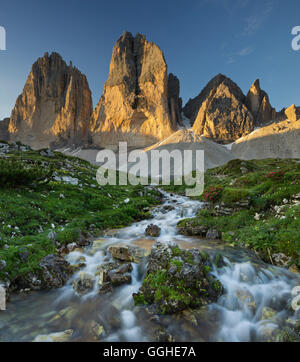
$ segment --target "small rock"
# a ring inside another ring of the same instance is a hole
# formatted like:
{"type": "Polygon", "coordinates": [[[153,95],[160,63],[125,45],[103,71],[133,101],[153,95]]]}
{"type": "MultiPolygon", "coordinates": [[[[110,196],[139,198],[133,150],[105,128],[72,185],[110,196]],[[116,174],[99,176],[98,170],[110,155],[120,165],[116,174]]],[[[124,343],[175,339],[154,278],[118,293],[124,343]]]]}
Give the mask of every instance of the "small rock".
{"type": "Polygon", "coordinates": [[[110,247],[109,247],[108,251],[111,253],[114,258],[124,261],[131,261],[131,256],[130,249],[128,246],[122,245],[115,245],[110,247]]]}
{"type": "Polygon", "coordinates": [[[165,329],[161,329],[156,332],[156,340],[157,342],[166,343],[164,342],[170,343],[175,342],[175,338],[166,330],[165,329]]]}
{"type": "Polygon", "coordinates": [[[105,294],[113,292],[113,288],[111,284],[112,283],[107,282],[107,283],[102,284],[100,288],[99,289],[99,294],[105,294]]]}
{"type": "Polygon", "coordinates": [[[48,235],[48,237],[51,241],[55,241],[57,236],[56,232],[55,231],[51,231],[48,235]]]}
{"type": "Polygon", "coordinates": [[[40,153],[41,156],[48,157],[53,157],[54,155],[54,153],[49,149],[44,149],[46,150],[42,150],[40,153]]]}
{"type": "Polygon", "coordinates": [[[161,228],[158,226],[153,224],[149,224],[151,225],[148,225],[145,231],[145,234],[148,236],[155,237],[159,237],[161,233],[161,228]]]}
{"type": "Polygon", "coordinates": [[[282,267],[287,267],[289,264],[292,258],[287,256],[283,253],[272,254],[272,259],[277,266],[282,267]]]}
{"type": "Polygon", "coordinates": [[[34,342],[68,342],[71,338],[73,335],[73,330],[69,329],[64,331],[50,334],[46,335],[38,335],[34,340],[34,342]]]}
{"type": "Polygon", "coordinates": [[[260,214],[256,213],[254,217],[255,220],[258,221],[260,220],[260,214]]]}
{"type": "Polygon", "coordinates": [[[218,239],[220,238],[220,234],[218,230],[214,229],[209,229],[206,235],[207,240],[208,239],[212,239],[213,240],[218,239]]]}
{"type": "Polygon", "coordinates": [[[193,223],[191,222],[186,222],[184,226],[179,228],[179,234],[191,236],[200,236],[205,237],[207,233],[208,230],[206,226],[202,225],[193,225],[193,223]]]}
{"type": "Polygon", "coordinates": [[[293,273],[300,273],[300,271],[298,267],[294,264],[289,267],[289,271],[293,273]]]}
{"type": "Polygon", "coordinates": [[[119,274],[116,272],[110,272],[109,275],[110,281],[113,287],[119,286],[123,284],[130,284],[132,279],[130,274],[128,273],[123,274],[119,274]]]}
{"type": "Polygon", "coordinates": [[[261,316],[261,320],[270,320],[274,319],[274,318],[276,315],[276,311],[271,308],[268,307],[264,307],[262,310],[261,316]]]}
{"type": "Polygon", "coordinates": [[[91,335],[94,339],[98,340],[99,338],[102,334],[104,330],[104,327],[96,322],[95,321],[91,321],[88,326],[88,331],[89,335],[91,335]]]}
{"type": "Polygon", "coordinates": [[[0,260],[0,270],[3,270],[6,266],[6,261],[4,260],[0,260]]]}
{"type": "Polygon", "coordinates": [[[90,242],[86,236],[80,231],[80,236],[78,241],[77,242],[78,245],[82,247],[89,245],[90,242]]]}
{"type": "Polygon", "coordinates": [[[77,244],[74,242],[72,243],[67,244],[66,249],[67,247],[68,252],[72,252],[73,251],[77,248],[77,244]]]}

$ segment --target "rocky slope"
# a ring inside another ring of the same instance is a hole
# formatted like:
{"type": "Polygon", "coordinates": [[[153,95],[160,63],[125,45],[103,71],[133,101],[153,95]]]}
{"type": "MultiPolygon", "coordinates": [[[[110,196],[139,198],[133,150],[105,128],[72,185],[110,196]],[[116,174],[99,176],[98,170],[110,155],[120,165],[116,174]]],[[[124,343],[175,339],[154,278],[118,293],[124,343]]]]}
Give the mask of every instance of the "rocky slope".
{"type": "Polygon", "coordinates": [[[44,148],[53,145],[72,145],[83,144],[87,142],[89,126],[89,121],[93,110],[91,94],[86,77],[77,68],[73,67],[71,62],[68,66],[58,53],[46,54],[43,57],[38,59],[33,65],[28,77],[24,88],[22,94],[18,97],[10,119],[9,130],[12,140],[20,141],[35,148],[44,148]]]}
{"type": "Polygon", "coordinates": [[[177,127],[178,109],[181,107],[177,104],[178,100],[179,85],[174,77],[170,76],[169,81],[171,85],[171,98],[168,97],[168,85],[167,66],[162,52],[156,44],[147,41],[144,35],[138,34],[134,37],[131,33],[125,32],[119,39],[114,47],[110,67],[109,77],[105,84],[103,93],[93,114],[91,123],[92,143],[95,146],[115,148],[119,141],[127,141],[129,147],[145,147],[169,136],[177,127]],[[169,112],[169,103],[171,108],[169,112]]]}
{"type": "Polygon", "coordinates": [[[197,134],[220,141],[232,141],[241,137],[251,132],[254,126],[254,120],[252,115],[245,104],[246,99],[240,88],[232,81],[223,75],[219,74],[211,80],[196,98],[189,100],[183,110],[186,117],[190,118],[193,125],[193,131],[197,134]]]}
{"type": "Polygon", "coordinates": [[[295,121],[285,120],[285,121],[274,123],[256,130],[250,134],[235,141],[235,142],[232,146],[232,156],[235,158],[251,160],[252,159],[277,158],[300,158],[299,140],[300,132],[300,121],[295,121]]]}
{"type": "MultiPolygon", "coordinates": [[[[230,150],[228,150],[223,146],[212,141],[203,136],[197,135],[190,129],[183,129],[172,134],[169,138],[150,147],[145,149],[147,153],[149,160],[151,150],[156,150],[160,151],[165,150],[171,152],[176,150],[180,152],[183,160],[184,160],[184,151],[189,150],[193,151],[194,158],[192,162],[193,170],[196,169],[196,165],[195,152],[198,150],[202,150],[205,152],[204,163],[204,168],[207,169],[214,167],[219,166],[228,162],[232,157],[230,150]]],[[[176,171],[179,170],[174,169],[174,165],[171,165],[171,171],[172,175],[176,175],[176,171]]]]}

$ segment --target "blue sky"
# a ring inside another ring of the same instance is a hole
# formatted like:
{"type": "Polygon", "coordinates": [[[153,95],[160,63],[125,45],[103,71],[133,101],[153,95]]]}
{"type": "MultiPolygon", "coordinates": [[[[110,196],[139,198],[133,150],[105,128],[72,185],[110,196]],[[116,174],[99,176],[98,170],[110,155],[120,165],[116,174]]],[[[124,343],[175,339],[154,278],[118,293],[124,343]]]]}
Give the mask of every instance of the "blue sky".
{"type": "Polygon", "coordinates": [[[123,31],[127,30],[133,33],[144,33],[149,40],[158,44],[164,53],[170,71],[179,77],[181,84],[181,92],[184,102],[197,95],[210,79],[218,73],[223,73],[233,79],[246,94],[254,79],[260,78],[262,88],[268,92],[271,102],[278,110],[293,103],[300,106],[300,52],[293,51],[291,46],[292,36],[291,31],[294,26],[300,25],[300,0],[196,0],[129,0],[125,1],[79,0],[31,0],[21,1],[11,0],[1,2],[0,13],[0,26],[6,27],[7,37],[7,51],[0,51],[0,119],[9,116],[18,95],[22,90],[33,62],[45,52],[58,51],[68,63],[71,59],[74,65],[86,74],[93,94],[94,107],[99,100],[109,69],[112,47],[123,31]]]}

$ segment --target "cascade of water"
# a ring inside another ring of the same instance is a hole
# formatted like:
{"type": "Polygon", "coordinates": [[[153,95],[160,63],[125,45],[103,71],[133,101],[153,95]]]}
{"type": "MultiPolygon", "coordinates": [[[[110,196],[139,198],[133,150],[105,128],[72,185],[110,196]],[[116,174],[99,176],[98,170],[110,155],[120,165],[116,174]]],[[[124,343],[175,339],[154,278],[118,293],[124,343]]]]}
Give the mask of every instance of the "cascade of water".
{"type": "MultiPolygon", "coordinates": [[[[143,325],[137,315],[133,302],[132,293],[137,292],[141,284],[146,265],[132,263],[133,269],[131,273],[132,279],[131,284],[122,286],[116,289],[112,295],[113,300],[98,294],[99,276],[96,276],[94,288],[87,294],[83,296],[77,296],[71,284],[82,272],[95,276],[98,266],[108,261],[105,251],[110,245],[123,243],[137,245],[145,243],[149,248],[155,240],[145,237],[145,229],[151,222],[161,228],[161,234],[156,240],[163,242],[175,241],[187,247],[203,247],[209,252],[219,247],[219,252],[225,255],[226,265],[220,269],[216,269],[212,272],[221,282],[225,289],[225,294],[214,304],[208,308],[220,316],[218,333],[211,339],[226,341],[254,341],[264,339],[274,331],[288,315],[287,303],[291,296],[291,290],[296,285],[300,285],[299,277],[285,270],[269,266],[263,263],[250,261],[246,251],[238,251],[229,247],[225,250],[222,243],[216,244],[210,241],[179,235],[176,226],[179,221],[183,218],[193,217],[202,206],[200,202],[189,199],[185,197],[164,193],[166,202],[152,211],[152,219],[140,221],[126,228],[118,230],[113,237],[103,237],[96,249],[88,248],[80,252],[72,252],[66,258],[71,263],[83,257],[86,265],[68,281],[66,286],[58,290],[47,293],[37,293],[23,300],[16,302],[12,312],[7,311],[7,322],[14,332],[6,328],[3,335],[0,323],[0,340],[8,338],[15,340],[32,339],[32,336],[40,333],[40,326],[44,324],[43,333],[58,331],[48,328],[48,318],[58,313],[62,314],[70,305],[74,306],[74,321],[58,322],[58,330],[68,329],[70,324],[81,325],[75,320],[80,318],[84,319],[99,318],[99,323],[105,325],[105,340],[112,341],[147,341],[147,326],[143,325]],[[110,304],[114,305],[114,313],[118,314],[118,327],[110,328],[108,317],[110,304]],[[25,325],[30,331],[27,337],[23,337],[25,325]],[[27,314],[22,313],[25,309],[27,314]],[[31,324],[29,329],[28,320],[31,324]]],[[[84,328],[79,326],[77,332],[84,339],[84,328]]]]}

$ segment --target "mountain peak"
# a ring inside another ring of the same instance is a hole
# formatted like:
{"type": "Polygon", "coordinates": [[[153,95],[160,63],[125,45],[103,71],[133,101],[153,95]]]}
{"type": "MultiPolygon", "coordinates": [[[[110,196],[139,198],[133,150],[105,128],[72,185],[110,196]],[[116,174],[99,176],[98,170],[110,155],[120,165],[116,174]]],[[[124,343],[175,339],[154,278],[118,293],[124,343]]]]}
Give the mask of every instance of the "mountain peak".
{"type": "Polygon", "coordinates": [[[42,148],[57,144],[63,145],[68,144],[81,144],[85,142],[89,126],[89,121],[92,111],[92,103],[91,94],[86,77],[70,64],[69,67],[58,53],[54,52],[50,54],[46,53],[34,63],[31,70],[22,93],[18,98],[10,118],[9,129],[12,140],[20,141],[35,148],[42,148]]]}
{"type": "Polygon", "coordinates": [[[250,88],[246,98],[246,105],[253,115],[255,124],[255,126],[259,126],[264,125],[275,119],[276,115],[276,110],[271,107],[267,93],[260,88],[260,83],[259,79],[256,79],[250,88]]]}

